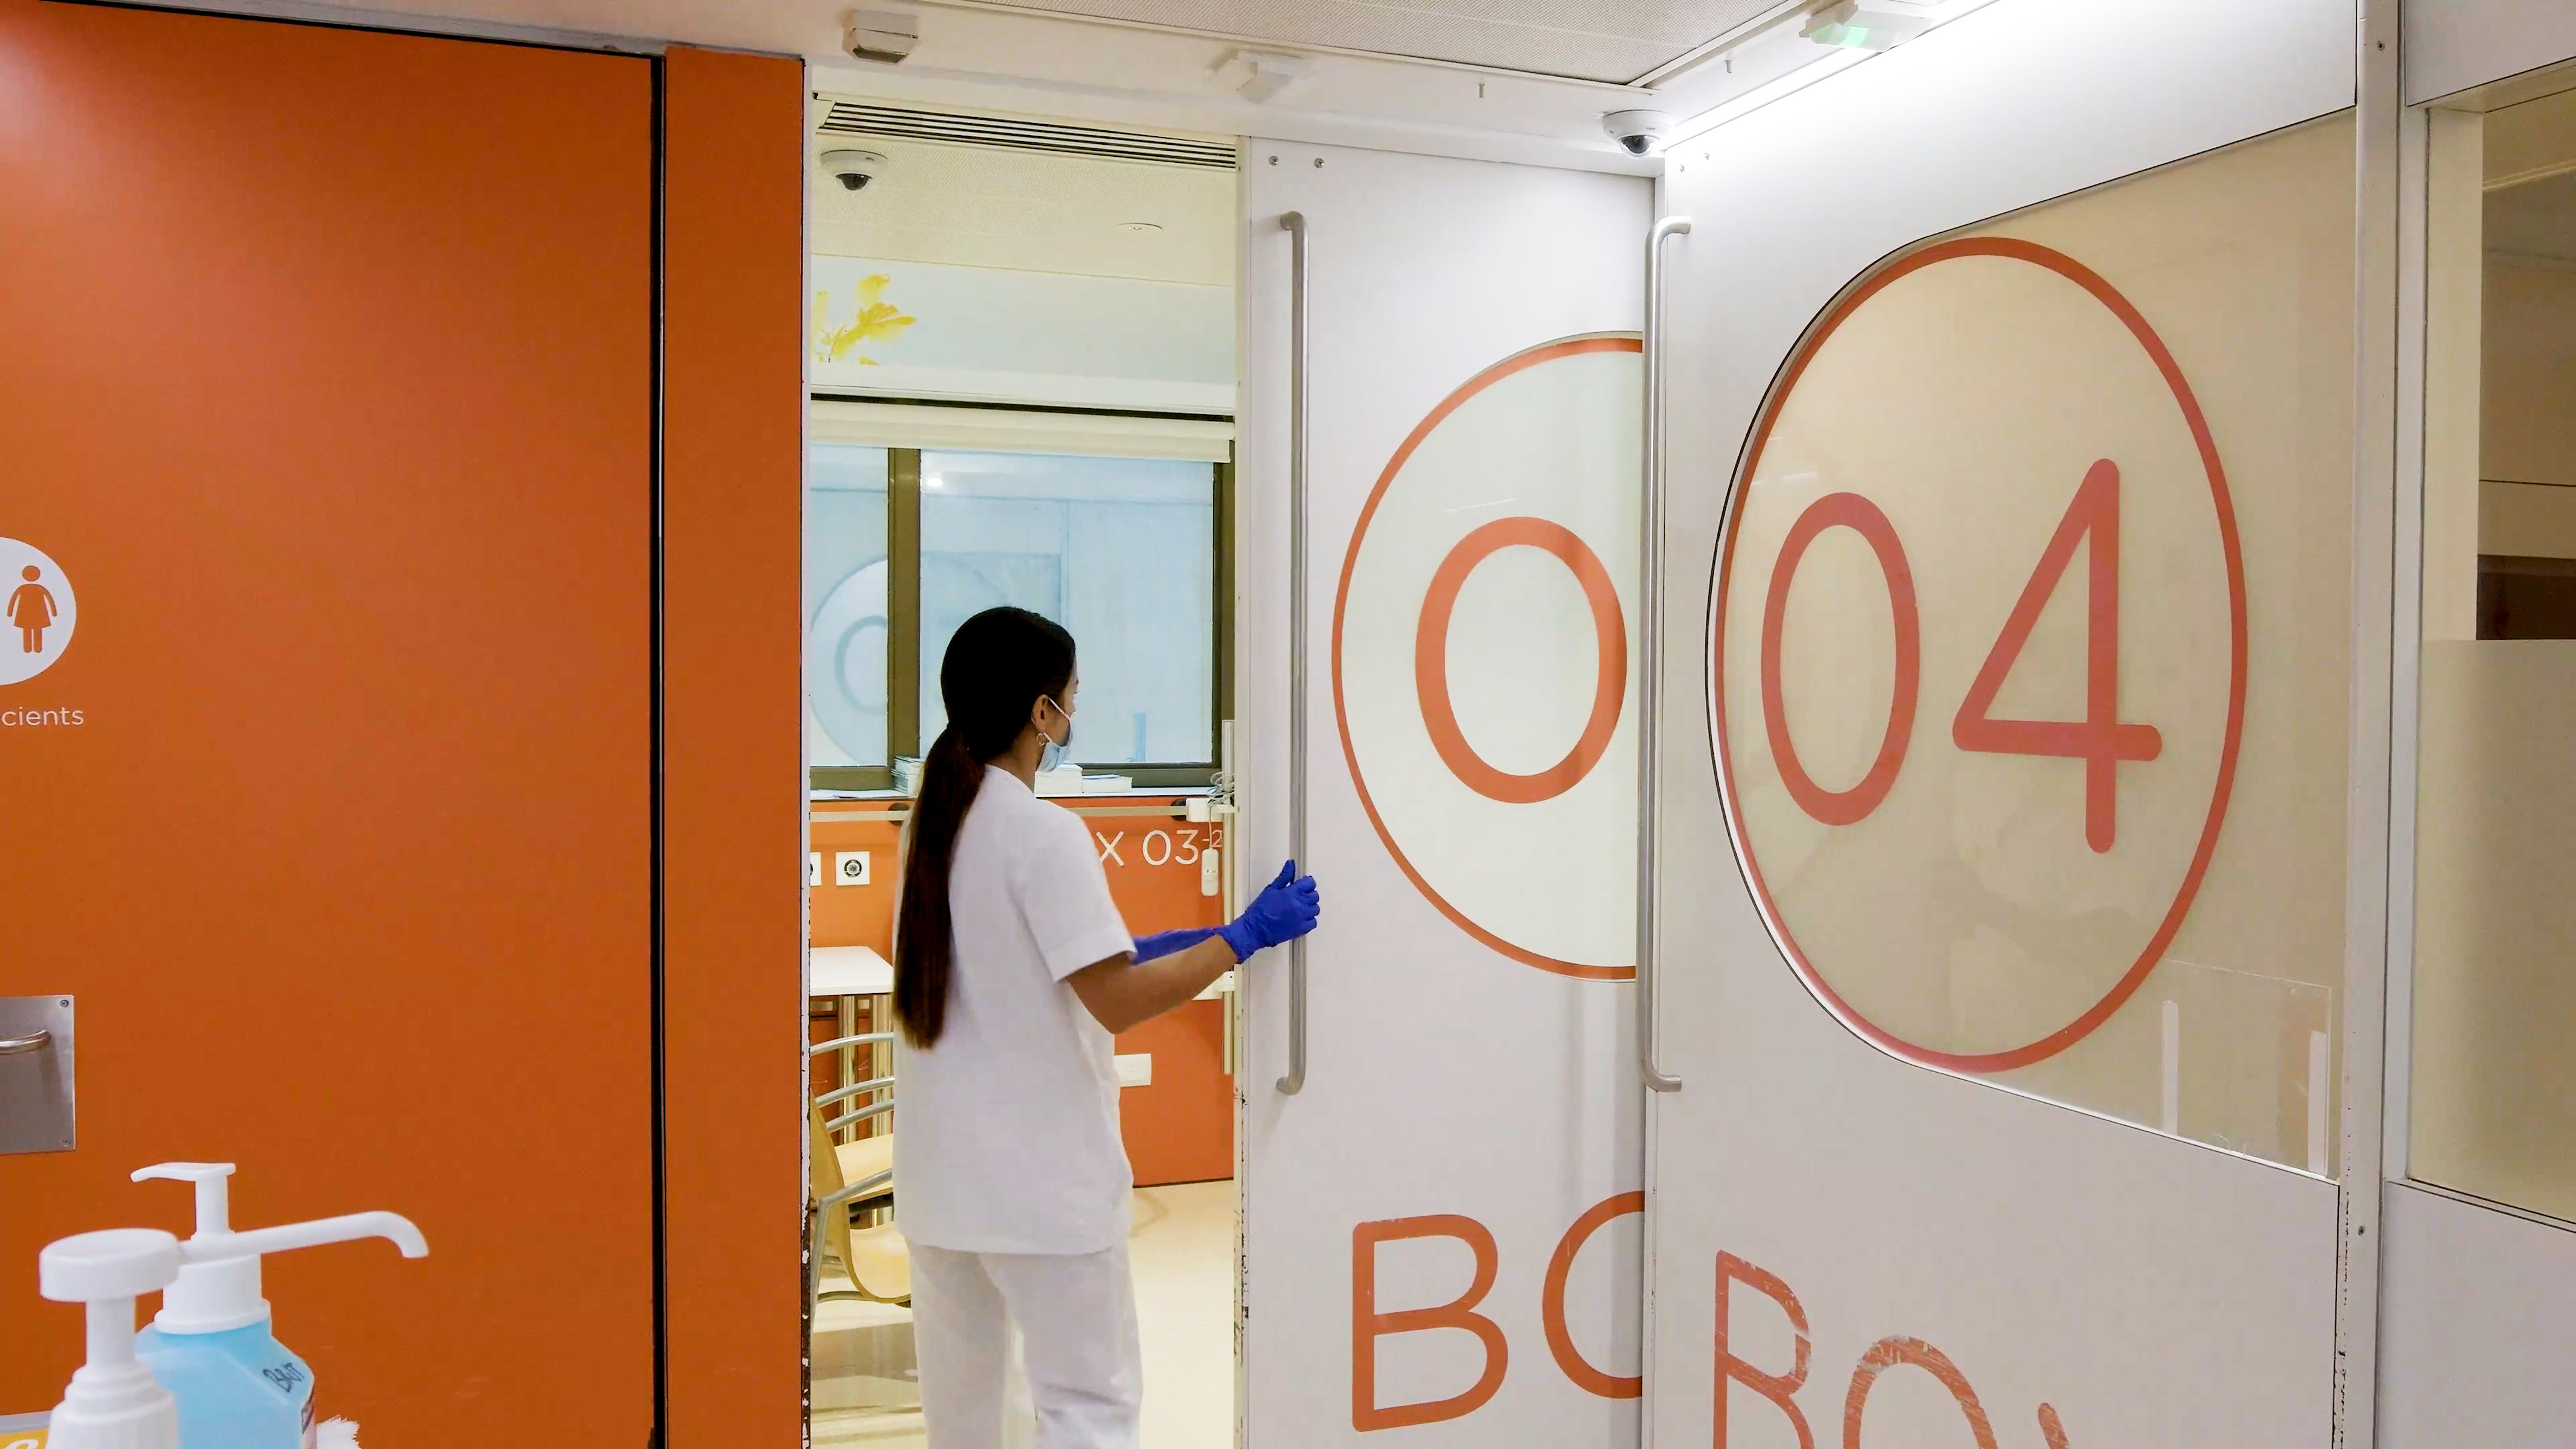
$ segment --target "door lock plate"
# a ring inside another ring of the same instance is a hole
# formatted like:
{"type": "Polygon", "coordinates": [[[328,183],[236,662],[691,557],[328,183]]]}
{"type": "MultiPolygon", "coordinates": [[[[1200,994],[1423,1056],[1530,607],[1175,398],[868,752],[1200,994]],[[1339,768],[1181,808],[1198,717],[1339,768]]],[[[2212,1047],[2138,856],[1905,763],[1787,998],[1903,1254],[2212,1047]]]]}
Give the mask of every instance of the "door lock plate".
{"type": "Polygon", "coordinates": [[[77,1142],[74,1059],[74,998],[68,995],[0,998],[0,1154],[69,1151],[77,1142]]]}

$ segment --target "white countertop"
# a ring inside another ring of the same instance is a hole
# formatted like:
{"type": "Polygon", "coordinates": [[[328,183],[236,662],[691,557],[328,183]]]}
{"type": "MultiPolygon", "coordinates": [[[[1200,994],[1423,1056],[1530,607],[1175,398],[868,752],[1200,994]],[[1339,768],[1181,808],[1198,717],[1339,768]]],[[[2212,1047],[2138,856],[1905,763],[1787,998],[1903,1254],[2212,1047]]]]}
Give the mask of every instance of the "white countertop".
{"type": "Polygon", "coordinates": [[[893,988],[893,968],[878,952],[866,946],[817,946],[810,949],[810,992],[816,996],[868,995],[890,994],[893,988]]]}

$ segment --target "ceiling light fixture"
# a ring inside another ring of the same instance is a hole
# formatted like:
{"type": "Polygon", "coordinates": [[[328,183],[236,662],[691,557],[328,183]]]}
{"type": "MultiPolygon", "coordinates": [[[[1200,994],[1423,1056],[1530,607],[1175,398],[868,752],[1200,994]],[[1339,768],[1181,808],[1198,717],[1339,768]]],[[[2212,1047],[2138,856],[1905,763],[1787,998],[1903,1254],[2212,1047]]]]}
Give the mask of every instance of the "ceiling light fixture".
{"type": "Polygon", "coordinates": [[[1128,221],[1117,224],[1121,231],[1137,234],[1157,234],[1164,230],[1163,225],[1147,221],[1128,221]]]}
{"type": "Polygon", "coordinates": [[[1886,51],[1920,36],[1931,27],[1930,19],[1918,13],[1901,13],[1881,6],[1863,7],[1858,0],[1841,0],[1809,15],[1801,33],[1809,41],[1839,48],[1886,51]]]}
{"type": "Polygon", "coordinates": [[[1993,0],[1948,0],[1899,12],[1884,3],[1841,0],[1811,13],[1801,30],[1802,36],[1823,46],[1812,60],[1683,121],[1663,148],[1668,153],[1729,123],[1881,53],[1985,7],[1993,0]],[[1854,35],[1854,27],[1868,34],[1854,35]]]}

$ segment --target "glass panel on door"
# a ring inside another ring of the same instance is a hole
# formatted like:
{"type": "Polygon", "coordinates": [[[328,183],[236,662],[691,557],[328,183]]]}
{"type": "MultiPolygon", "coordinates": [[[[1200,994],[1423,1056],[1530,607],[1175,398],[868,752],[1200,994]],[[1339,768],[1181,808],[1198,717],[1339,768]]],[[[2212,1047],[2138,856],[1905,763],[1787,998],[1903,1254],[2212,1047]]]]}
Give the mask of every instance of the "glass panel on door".
{"type": "Polygon", "coordinates": [[[2576,91],[2484,114],[2437,112],[2431,117],[2427,414],[2409,1174],[2416,1179],[2562,1218],[2576,1218],[2576,901],[2567,884],[2576,862],[2576,91]]]}
{"type": "Polygon", "coordinates": [[[1759,427],[1721,585],[1715,693],[1739,839],[1750,878],[1793,967],[1844,1025],[1896,1056],[2322,1175],[2333,1171],[2336,989],[2342,968],[2343,803],[2351,406],[2351,124],[2337,119],[2226,150],[1910,249],[1850,291],[1809,331],[1759,427]]]}

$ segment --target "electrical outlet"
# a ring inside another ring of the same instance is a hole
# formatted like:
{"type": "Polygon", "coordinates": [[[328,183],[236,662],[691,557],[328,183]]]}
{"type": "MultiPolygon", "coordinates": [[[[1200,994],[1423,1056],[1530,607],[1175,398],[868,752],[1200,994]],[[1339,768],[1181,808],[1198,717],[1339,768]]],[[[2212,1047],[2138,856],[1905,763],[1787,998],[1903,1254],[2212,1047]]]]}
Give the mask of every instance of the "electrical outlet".
{"type": "Polygon", "coordinates": [[[809,852],[808,859],[807,884],[809,888],[822,884],[822,871],[821,856],[819,852],[809,852]]]}
{"type": "Polygon", "coordinates": [[[865,851],[837,852],[834,857],[834,880],[838,886],[864,886],[870,884],[870,853],[865,851]]]}
{"type": "Polygon", "coordinates": [[[1150,1086],[1152,1079],[1152,1055],[1144,1053],[1131,1054],[1117,1054],[1114,1058],[1115,1073],[1121,1088],[1150,1086]]]}

